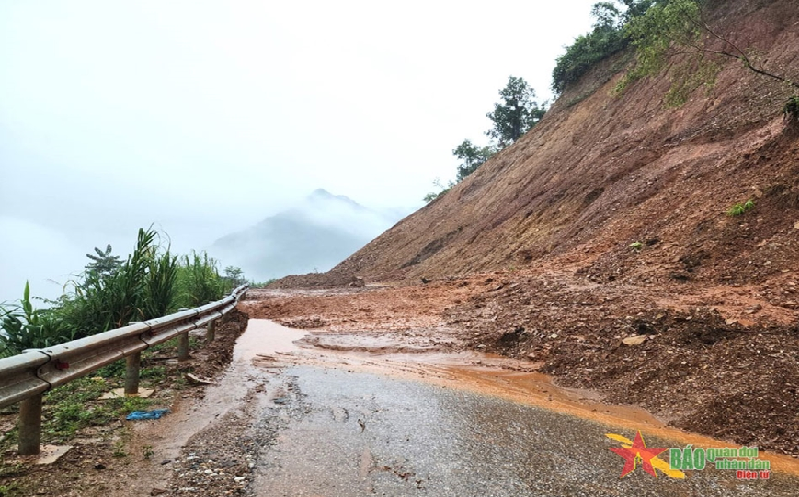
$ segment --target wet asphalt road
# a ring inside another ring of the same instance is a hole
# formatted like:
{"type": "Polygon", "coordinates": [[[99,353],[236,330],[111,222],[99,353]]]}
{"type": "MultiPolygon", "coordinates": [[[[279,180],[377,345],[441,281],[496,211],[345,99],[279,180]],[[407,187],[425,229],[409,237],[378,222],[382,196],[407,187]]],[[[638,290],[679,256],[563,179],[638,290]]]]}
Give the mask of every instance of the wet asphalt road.
{"type": "MultiPolygon", "coordinates": [[[[523,496],[590,496],[665,495],[669,496],[754,495],[799,496],[799,479],[772,472],[770,480],[738,481],[734,471],[708,470],[691,472],[686,479],[654,478],[638,467],[632,474],[620,479],[623,459],[608,449],[621,445],[605,437],[605,433],[620,431],[586,420],[496,398],[413,381],[366,373],[307,366],[294,366],[273,373],[268,381],[269,398],[263,400],[257,414],[256,438],[260,446],[252,492],[259,496],[523,496]]],[[[646,437],[648,447],[671,447],[677,444],[646,437]]],[[[634,433],[620,433],[633,439],[634,433]]]]}

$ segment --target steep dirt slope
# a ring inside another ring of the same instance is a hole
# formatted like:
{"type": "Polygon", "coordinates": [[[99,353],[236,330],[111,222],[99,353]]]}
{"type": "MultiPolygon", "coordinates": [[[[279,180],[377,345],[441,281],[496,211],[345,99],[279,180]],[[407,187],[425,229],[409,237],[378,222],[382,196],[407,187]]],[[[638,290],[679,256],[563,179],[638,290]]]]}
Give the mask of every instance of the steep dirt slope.
{"type": "MultiPolygon", "coordinates": [[[[640,404],[677,427],[799,456],[799,187],[799,131],[787,129],[780,112],[791,91],[786,86],[746,71],[735,61],[722,67],[714,88],[694,90],[684,106],[666,109],[663,98],[671,83],[671,72],[632,84],[620,98],[610,94],[626,61],[621,55],[607,62],[563,94],[538,126],[444,196],[404,220],[327,273],[288,277],[276,283],[277,287],[364,286],[368,288],[267,299],[255,314],[309,327],[341,326],[365,329],[406,330],[414,336],[435,336],[437,327],[454,330],[462,345],[522,359],[566,384],[599,390],[607,402],[640,404]],[[728,208],[751,199],[756,206],[744,215],[729,217],[728,208]],[[399,282],[407,288],[371,288],[369,282],[399,282]],[[418,328],[419,316],[438,324],[429,329],[418,328]]],[[[711,0],[716,7],[713,27],[739,45],[755,49],[768,68],[799,79],[799,13],[795,0],[711,0]]],[[[680,58],[673,60],[669,72],[679,67],[680,58]]]]}
{"type": "MultiPolygon", "coordinates": [[[[685,106],[667,109],[662,100],[671,83],[669,73],[635,83],[620,98],[610,94],[619,76],[608,75],[625,61],[615,59],[563,94],[537,128],[494,158],[450,192],[409,217],[333,269],[327,282],[347,282],[354,274],[369,281],[442,277],[479,271],[533,267],[541,263],[574,266],[598,281],[618,280],[641,281],[669,278],[720,281],[750,281],[778,273],[798,260],[794,223],[799,221],[799,147],[795,138],[785,136],[781,108],[790,92],[784,85],[746,71],[736,61],[725,65],[713,90],[694,90],[685,106]],[[757,208],[743,217],[730,218],[724,214],[728,207],[754,198],[757,208]],[[640,253],[630,250],[629,245],[638,241],[648,243],[640,253]]],[[[717,11],[716,26],[740,45],[758,49],[768,67],[799,76],[799,11],[792,0],[765,2],[729,1],[717,11]]]]}

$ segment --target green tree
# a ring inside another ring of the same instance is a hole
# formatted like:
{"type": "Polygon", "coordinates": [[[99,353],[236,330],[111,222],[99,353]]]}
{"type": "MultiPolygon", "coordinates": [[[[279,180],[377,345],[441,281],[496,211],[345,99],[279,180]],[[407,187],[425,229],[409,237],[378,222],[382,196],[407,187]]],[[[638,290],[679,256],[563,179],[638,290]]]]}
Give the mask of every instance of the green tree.
{"type": "Polygon", "coordinates": [[[231,290],[237,287],[246,283],[247,281],[241,268],[233,266],[226,266],[223,271],[224,274],[222,278],[225,280],[230,288],[227,290],[231,290]]]}
{"type": "Polygon", "coordinates": [[[510,76],[506,87],[498,91],[503,102],[495,104],[494,111],[487,113],[487,117],[493,121],[494,127],[485,134],[495,140],[500,149],[505,148],[517,140],[525,133],[537,124],[545,113],[545,109],[539,106],[535,99],[535,92],[523,78],[510,76]]]}
{"type": "Polygon", "coordinates": [[[461,144],[452,151],[453,155],[462,162],[457,169],[457,182],[461,181],[474,172],[477,168],[488,160],[496,151],[495,147],[489,146],[479,147],[475,145],[469,140],[465,139],[461,144]]]}
{"type": "Polygon", "coordinates": [[[617,0],[600,2],[593,5],[591,14],[595,21],[590,32],[577,37],[572,45],[566,48],[566,52],[556,59],[556,64],[553,73],[553,80],[552,89],[557,94],[562,93],[568,85],[575,83],[593,67],[599,62],[627,48],[629,44],[629,39],[623,27],[632,20],[644,15],[656,0],[617,0]]]}
{"type": "Polygon", "coordinates": [[[112,248],[111,245],[107,245],[105,252],[97,247],[94,248],[96,255],[86,254],[86,257],[93,261],[85,266],[86,271],[93,273],[102,278],[113,276],[118,271],[122,265],[122,262],[119,256],[111,255],[112,248]]]}
{"type": "Polygon", "coordinates": [[[662,0],[651,4],[644,14],[631,19],[625,26],[625,33],[635,48],[636,62],[634,66],[620,83],[616,90],[621,91],[634,80],[660,72],[665,66],[671,55],[677,54],[688,55],[691,71],[682,71],[682,75],[675,81],[671,91],[685,87],[687,80],[694,79],[692,86],[702,84],[712,84],[717,71],[708,69],[718,65],[718,60],[729,59],[738,60],[746,70],[783,83],[795,89],[799,89],[799,84],[794,79],[778,74],[765,66],[765,61],[761,61],[750,48],[737,45],[726,36],[712,28],[706,19],[705,0],[662,0]]]}
{"type": "Polygon", "coordinates": [[[444,186],[441,181],[440,178],[436,178],[432,183],[436,190],[427,193],[423,198],[423,202],[429,203],[450,191],[451,189],[456,183],[450,180],[447,186],[444,186]]]}

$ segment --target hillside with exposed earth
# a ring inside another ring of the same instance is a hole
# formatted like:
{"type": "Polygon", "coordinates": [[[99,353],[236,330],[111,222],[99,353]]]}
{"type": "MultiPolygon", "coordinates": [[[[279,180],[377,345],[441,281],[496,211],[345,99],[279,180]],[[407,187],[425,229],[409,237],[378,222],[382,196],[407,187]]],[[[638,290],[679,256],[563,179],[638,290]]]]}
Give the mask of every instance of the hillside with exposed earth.
{"type": "MultiPolygon", "coordinates": [[[[565,90],[537,128],[485,164],[453,190],[412,215],[334,268],[330,275],[353,274],[371,281],[444,277],[488,270],[522,269],[544,264],[573,265],[596,281],[624,280],[635,284],[676,278],[702,282],[762,282],[775,277],[797,258],[792,226],[799,220],[799,186],[797,182],[797,141],[786,134],[781,110],[792,89],[781,83],[745,70],[734,60],[723,67],[713,88],[694,90],[686,104],[669,109],[663,101],[673,76],[669,72],[637,82],[618,97],[612,91],[622,74],[611,74],[624,61],[612,60],[588,75],[579,85],[565,90]],[[753,199],[758,208],[744,217],[730,218],[724,214],[734,204],[753,199]],[[629,250],[630,243],[648,242],[640,253],[629,250]]],[[[791,1],[757,2],[728,2],[717,15],[717,22],[736,44],[757,50],[768,65],[799,77],[799,13],[791,1]]]]}
{"type": "MultiPolygon", "coordinates": [[[[664,99],[686,55],[675,55],[660,74],[634,82],[619,96],[613,90],[632,58],[628,52],[606,60],[576,84],[566,88],[538,126],[490,160],[452,190],[402,221],[325,274],[286,277],[273,288],[317,288],[367,285],[365,289],[271,297],[249,312],[299,327],[404,328],[413,335],[432,329],[455,330],[467,346],[529,360],[530,367],[555,375],[561,383],[603,391],[607,402],[640,404],[677,427],[799,455],[799,352],[797,320],[799,313],[799,134],[784,118],[782,108],[794,91],[789,85],[744,69],[738,61],[723,61],[714,85],[694,88],[683,105],[667,106],[664,99]],[[748,204],[746,212],[730,215],[731,208],[748,204]]],[[[712,2],[711,28],[756,56],[760,64],[799,78],[799,13],[793,0],[712,2]]]]}

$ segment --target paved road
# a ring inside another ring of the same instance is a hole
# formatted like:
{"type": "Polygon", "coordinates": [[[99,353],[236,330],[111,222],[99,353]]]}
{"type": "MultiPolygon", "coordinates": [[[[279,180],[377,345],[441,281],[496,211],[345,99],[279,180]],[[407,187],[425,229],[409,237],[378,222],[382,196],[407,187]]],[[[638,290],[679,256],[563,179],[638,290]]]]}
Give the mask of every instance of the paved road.
{"type": "MultiPolygon", "coordinates": [[[[254,492],[258,496],[354,496],[377,495],[482,496],[715,495],[799,495],[799,481],[776,474],[768,481],[743,482],[736,479],[734,472],[709,469],[692,473],[686,479],[654,478],[638,467],[633,474],[620,478],[623,459],[608,449],[621,446],[605,437],[610,428],[596,423],[491,397],[372,374],[304,366],[288,368],[270,382],[284,394],[260,413],[257,439],[273,442],[260,450],[254,492]]],[[[668,447],[674,444],[655,439],[646,440],[649,447],[668,447]]]]}
{"type": "MultiPolygon", "coordinates": [[[[493,396],[453,388],[419,379],[372,373],[340,361],[292,360],[290,355],[279,355],[280,349],[288,350],[298,331],[284,333],[270,325],[260,329],[274,338],[269,344],[255,336],[259,326],[251,326],[228,385],[222,384],[215,395],[226,395],[224,403],[246,405],[247,414],[238,414],[233,406],[226,421],[219,421],[195,439],[192,446],[213,455],[218,448],[240,445],[254,471],[239,491],[258,496],[493,496],[591,496],[664,495],[668,496],[759,495],[799,496],[799,479],[774,472],[769,480],[738,481],[734,472],[709,469],[689,473],[686,479],[654,478],[638,466],[632,474],[620,479],[624,460],[609,448],[622,446],[604,435],[614,431],[633,439],[630,429],[618,428],[493,396]],[[226,435],[237,424],[241,429],[239,435],[226,435]],[[260,349],[267,357],[259,361],[260,349]],[[230,424],[231,415],[240,422],[230,424]]],[[[670,447],[683,445],[646,436],[648,447],[670,447]]]]}

